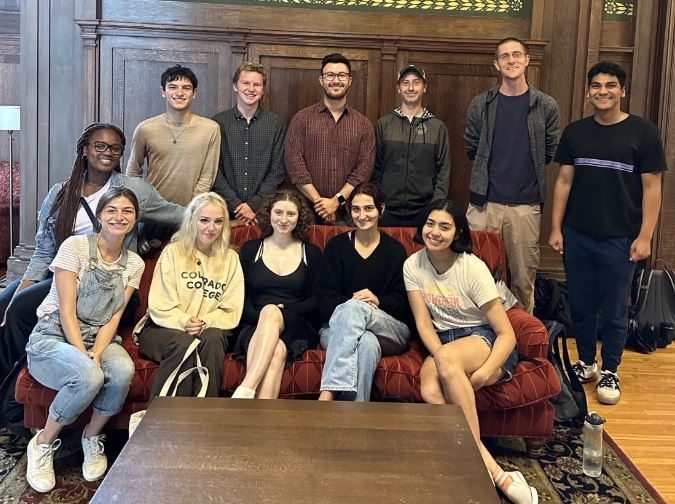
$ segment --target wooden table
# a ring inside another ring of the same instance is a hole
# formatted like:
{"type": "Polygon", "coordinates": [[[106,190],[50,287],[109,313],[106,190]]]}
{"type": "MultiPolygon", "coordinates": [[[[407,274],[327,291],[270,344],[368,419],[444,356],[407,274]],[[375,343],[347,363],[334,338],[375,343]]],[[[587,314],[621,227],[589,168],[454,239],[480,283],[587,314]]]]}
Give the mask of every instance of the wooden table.
{"type": "Polygon", "coordinates": [[[121,503],[220,503],[271,504],[334,503],[346,504],[411,503],[499,503],[462,411],[457,406],[437,406],[424,404],[328,402],[293,400],[236,400],[220,398],[160,398],[154,400],[144,419],[111,468],[91,502],[100,504],[121,503]]]}

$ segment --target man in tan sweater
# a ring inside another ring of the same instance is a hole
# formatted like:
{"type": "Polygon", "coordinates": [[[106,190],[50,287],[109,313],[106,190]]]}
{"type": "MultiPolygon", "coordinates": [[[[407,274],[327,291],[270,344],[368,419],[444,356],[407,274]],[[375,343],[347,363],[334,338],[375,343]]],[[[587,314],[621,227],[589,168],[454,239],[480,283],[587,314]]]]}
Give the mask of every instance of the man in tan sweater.
{"type": "Polygon", "coordinates": [[[217,172],[220,149],[220,130],[218,124],[212,120],[195,114],[191,110],[191,105],[197,94],[198,81],[191,69],[177,65],[166,70],[161,77],[162,96],[166,99],[166,111],[162,114],[142,121],[134,131],[126,173],[130,176],[143,176],[143,166],[147,159],[147,179],[160,193],[166,200],[185,206],[195,195],[210,191],[217,172]]]}

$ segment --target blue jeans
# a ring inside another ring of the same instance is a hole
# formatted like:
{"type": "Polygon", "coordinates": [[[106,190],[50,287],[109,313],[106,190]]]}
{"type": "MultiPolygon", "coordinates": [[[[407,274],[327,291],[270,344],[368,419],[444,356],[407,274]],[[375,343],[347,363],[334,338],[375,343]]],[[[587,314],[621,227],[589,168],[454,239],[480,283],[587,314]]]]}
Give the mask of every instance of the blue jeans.
{"type": "Polygon", "coordinates": [[[342,393],[339,398],[360,401],[369,401],[375,372],[381,356],[400,354],[406,350],[411,332],[407,325],[399,321],[382,310],[374,308],[363,301],[351,299],[335,308],[328,325],[321,328],[320,333],[321,346],[326,349],[326,361],[324,365],[320,389],[342,393]]]}
{"type": "Polygon", "coordinates": [[[580,359],[587,364],[591,364],[595,361],[599,328],[602,340],[602,369],[616,372],[621,360],[627,334],[628,320],[628,302],[635,266],[630,260],[630,250],[632,239],[628,237],[594,237],[566,226],[563,230],[564,240],[564,252],[563,259],[568,289],[568,296],[572,319],[572,334],[576,339],[580,359]],[[601,312],[601,327],[598,328],[598,316],[601,312]]]}
{"type": "Polygon", "coordinates": [[[26,347],[29,371],[34,378],[45,386],[58,391],[49,409],[50,417],[63,424],[70,424],[91,404],[94,410],[105,416],[113,416],[121,410],[125,400],[136,368],[131,358],[122,346],[113,342],[101,353],[99,366],[85,354],[62,337],[55,336],[54,331],[60,329],[60,324],[56,318],[49,315],[40,319],[26,347]],[[54,327],[55,323],[59,328],[54,327]]]}

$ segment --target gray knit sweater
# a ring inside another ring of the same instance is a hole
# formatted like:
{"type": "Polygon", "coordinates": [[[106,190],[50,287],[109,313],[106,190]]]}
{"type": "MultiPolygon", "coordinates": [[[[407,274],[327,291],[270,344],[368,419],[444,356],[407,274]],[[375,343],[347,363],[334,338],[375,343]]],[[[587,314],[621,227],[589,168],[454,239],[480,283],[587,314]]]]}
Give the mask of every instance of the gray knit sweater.
{"type": "MultiPolygon", "coordinates": [[[[475,97],[468,108],[464,138],[467,152],[473,163],[470,181],[470,202],[482,207],[487,201],[487,193],[489,177],[488,168],[490,158],[497,105],[497,99],[500,83],[489,90],[475,97]]],[[[530,100],[527,121],[531,147],[539,189],[541,204],[546,201],[546,166],[553,158],[558,143],[559,123],[559,112],[557,103],[553,98],[530,85],[530,100]]]]}

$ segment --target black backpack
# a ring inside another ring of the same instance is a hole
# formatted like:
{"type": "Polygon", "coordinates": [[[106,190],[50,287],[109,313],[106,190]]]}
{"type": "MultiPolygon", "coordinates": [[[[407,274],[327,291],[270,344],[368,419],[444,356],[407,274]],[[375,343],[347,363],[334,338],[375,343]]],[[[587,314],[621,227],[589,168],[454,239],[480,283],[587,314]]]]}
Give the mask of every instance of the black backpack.
{"type": "Polygon", "coordinates": [[[554,320],[545,320],[544,324],[549,334],[549,342],[548,359],[556,370],[561,384],[561,392],[551,400],[555,408],[555,422],[579,427],[583,425],[588,409],[585,391],[582,384],[574,372],[568,353],[566,327],[561,323],[554,320]],[[560,351],[562,345],[562,356],[560,351]]]}
{"type": "Polygon", "coordinates": [[[567,330],[571,329],[571,317],[568,299],[568,294],[566,282],[540,276],[536,274],[535,283],[535,304],[533,314],[542,321],[548,320],[557,321],[563,324],[567,330]]]}
{"type": "Polygon", "coordinates": [[[636,273],[633,286],[632,297],[634,301],[629,310],[629,322],[626,347],[642,353],[650,353],[659,348],[663,348],[670,344],[675,336],[675,273],[665,268],[663,269],[643,269],[636,273]]]}

